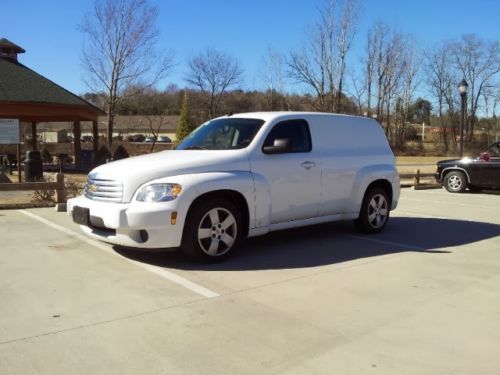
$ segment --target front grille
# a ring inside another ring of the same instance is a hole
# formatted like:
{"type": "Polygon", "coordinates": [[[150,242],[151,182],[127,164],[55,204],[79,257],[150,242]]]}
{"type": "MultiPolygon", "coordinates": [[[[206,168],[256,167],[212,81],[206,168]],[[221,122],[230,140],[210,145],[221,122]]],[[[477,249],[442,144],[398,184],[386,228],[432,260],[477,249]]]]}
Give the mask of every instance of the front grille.
{"type": "Polygon", "coordinates": [[[89,175],[87,182],[85,186],[85,196],[90,199],[97,200],[116,202],[121,202],[123,194],[123,186],[121,182],[116,180],[97,175],[89,175]]]}

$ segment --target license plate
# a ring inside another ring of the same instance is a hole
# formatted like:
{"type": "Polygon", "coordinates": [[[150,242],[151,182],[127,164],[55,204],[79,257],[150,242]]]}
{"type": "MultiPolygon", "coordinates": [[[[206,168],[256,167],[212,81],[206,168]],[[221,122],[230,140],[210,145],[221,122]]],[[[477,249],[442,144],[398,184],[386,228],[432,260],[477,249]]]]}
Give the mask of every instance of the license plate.
{"type": "Polygon", "coordinates": [[[83,207],[75,206],[72,211],[72,213],[73,221],[78,224],[88,226],[90,225],[90,220],[89,209],[83,207]]]}

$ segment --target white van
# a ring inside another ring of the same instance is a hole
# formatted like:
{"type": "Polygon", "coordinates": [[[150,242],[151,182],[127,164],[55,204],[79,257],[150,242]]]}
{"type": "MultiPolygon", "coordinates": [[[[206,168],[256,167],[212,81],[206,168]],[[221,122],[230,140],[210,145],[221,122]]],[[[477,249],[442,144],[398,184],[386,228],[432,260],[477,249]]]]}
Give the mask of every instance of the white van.
{"type": "Polygon", "coordinates": [[[89,175],[84,195],[68,201],[68,212],[89,236],[112,244],[141,248],[160,248],[179,247],[192,258],[203,261],[220,260],[227,256],[243,238],[262,235],[272,231],[338,220],[352,219],[359,230],[371,233],[380,232],[388,222],[390,211],[396,208],[400,192],[399,177],[395,167],[395,159],[380,125],[373,119],[343,115],[293,112],[262,112],[230,115],[211,120],[200,126],[175,149],[112,162],[95,168],[89,175]]]}

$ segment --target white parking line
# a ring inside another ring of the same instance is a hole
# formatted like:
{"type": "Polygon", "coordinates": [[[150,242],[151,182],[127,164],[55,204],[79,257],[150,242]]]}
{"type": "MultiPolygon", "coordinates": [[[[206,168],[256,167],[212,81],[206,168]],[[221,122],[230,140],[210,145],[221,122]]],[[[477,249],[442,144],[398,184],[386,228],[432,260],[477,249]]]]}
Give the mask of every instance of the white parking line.
{"type": "Polygon", "coordinates": [[[176,274],[160,267],[143,263],[121,256],[105,244],[89,238],[46,219],[30,212],[22,210],[17,211],[30,217],[55,229],[66,234],[76,238],[94,247],[104,251],[110,254],[144,269],[159,276],[194,292],[206,298],[212,298],[220,296],[218,293],[199,285],[176,274]]]}

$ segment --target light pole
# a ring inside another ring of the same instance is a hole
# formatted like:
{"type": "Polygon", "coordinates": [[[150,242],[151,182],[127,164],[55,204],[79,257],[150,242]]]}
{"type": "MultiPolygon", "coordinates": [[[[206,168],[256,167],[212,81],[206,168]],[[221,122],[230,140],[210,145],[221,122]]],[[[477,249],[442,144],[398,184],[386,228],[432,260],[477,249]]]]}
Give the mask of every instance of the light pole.
{"type": "Polygon", "coordinates": [[[460,158],[464,157],[463,156],[463,146],[464,130],[465,116],[465,112],[467,101],[467,93],[468,85],[465,79],[462,79],[458,86],[461,98],[461,112],[460,143],[460,158]]]}

